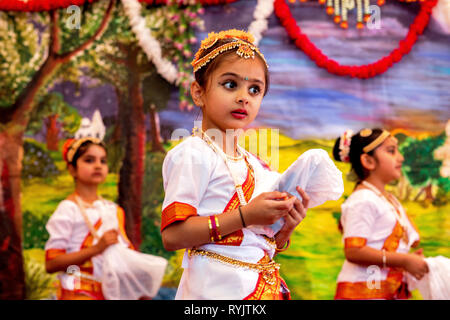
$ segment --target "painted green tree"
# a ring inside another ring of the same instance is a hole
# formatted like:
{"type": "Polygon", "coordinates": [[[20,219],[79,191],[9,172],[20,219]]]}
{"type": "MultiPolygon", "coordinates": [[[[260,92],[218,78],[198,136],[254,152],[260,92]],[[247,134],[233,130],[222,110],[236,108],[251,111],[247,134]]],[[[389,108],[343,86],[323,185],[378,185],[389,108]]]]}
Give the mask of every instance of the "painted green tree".
{"type": "Polygon", "coordinates": [[[25,292],[21,238],[22,226],[20,181],[22,165],[24,134],[27,129],[32,113],[38,101],[61,75],[63,68],[91,45],[106,29],[115,0],[111,0],[83,7],[83,18],[78,29],[69,24],[65,10],[53,10],[46,12],[33,14],[29,13],[0,12],[0,66],[0,76],[1,80],[0,85],[0,162],[1,182],[0,219],[2,250],[0,257],[0,283],[2,287],[1,298],[8,299],[24,299],[25,292]]]}
{"type": "Polygon", "coordinates": [[[55,92],[51,92],[42,97],[38,102],[36,107],[31,113],[26,133],[29,134],[35,134],[41,131],[44,125],[45,126],[47,150],[57,151],[58,147],[59,137],[61,133],[72,136],[75,133],[79,126],[81,121],[81,117],[76,108],[64,101],[64,98],[61,93],[55,92]]]}
{"type": "Polygon", "coordinates": [[[151,30],[152,36],[160,42],[163,56],[174,63],[178,68],[180,80],[177,84],[169,84],[158,72],[143,50],[131,28],[123,7],[120,3],[116,9],[103,38],[85,53],[81,66],[87,68],[87,75],[98,79],[103,83],[111,84],[114,88],[118,104],[118,110],[116,126],[111,138],[115,154],[121,157],[118,188],[118,203],[123,207],[126,214],[127,233],[135,246],[139,248],[141,241],[142,208],[147,136],[146,131],[146,114],[150,114],[151,128],[150,134],[151,152],[164,152],[159,133],[158,112],[166,107],[172,91],[179,89],[180,107],[186,107],[190,104],[188,94],[190,82],[188,70],[191,57],[191,45],[195,42],[194,27],[202,24],[198,14],[201,5],[183,5],[177,4],[155,7],[142,8],[141,15],[145,18],[147,27],[151,30]]]}
{"type": "Polygon", "coordinates": [[[434,158],[434,151],[445,142],[445,135],[444,133],[435,137],[430,137],[419,140],[411,137],[406,138],[404,142],[400,147],[400,151],[404,157],[403,167],[402,169],[408,180],[412,186],[422,188],[416,197],[417,200],[421,194],[425,193],[425,197],[426,201],[430,201],[434,200],[434,196],[432,192],[432,186],[435,185],[442,186],[443,180],[440,174],[441,161],[434,158]]]}

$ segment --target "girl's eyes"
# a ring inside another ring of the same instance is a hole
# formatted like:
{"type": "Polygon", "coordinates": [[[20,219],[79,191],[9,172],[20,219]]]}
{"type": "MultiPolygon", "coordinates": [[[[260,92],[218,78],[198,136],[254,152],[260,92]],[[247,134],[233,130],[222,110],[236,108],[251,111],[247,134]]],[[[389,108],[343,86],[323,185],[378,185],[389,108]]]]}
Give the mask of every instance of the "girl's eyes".
{"type": "MultiPolygon", "coordinates": [[[[96,160],[95,159],[90,157],[86,157],[85,159],[84,157],[84,162],[89,163],[95,163],[96,160]]],[[[107,164],[107,159],[102,159],[100,160],[102,164],[107,164]]]]}
{"type": "Polygon", "coordinates": [[[233,89],[237,87],[237,83],[235,81],[231,80],[228,80],[221,84],[226,88],[229,89],[233,89]]]}
{"type": "Polygon", "coordinates": [[[255,95],[259,94],[261,91],[260,87],[256,85],[254,86],[252,86],[249,90],[250,94],[255,95]]]}
{"type": "MultiPolygon", "coordinates": [[[[227,89],[233,89],[237,87],[237,83],[233,80],[228,80],[222,83],[222,85],[227,89]]],[[[249,88],[249,93],[252,95],[256,95],[260,93],[261,91],[260,87],[258,85],[254,85],[249,88]]]]}
{"type": "Polygon", "coordinates": [[[394,154],[396,153],[396,149],[392,148],[390,148],[386,151],[389,153],[394,154]]]}

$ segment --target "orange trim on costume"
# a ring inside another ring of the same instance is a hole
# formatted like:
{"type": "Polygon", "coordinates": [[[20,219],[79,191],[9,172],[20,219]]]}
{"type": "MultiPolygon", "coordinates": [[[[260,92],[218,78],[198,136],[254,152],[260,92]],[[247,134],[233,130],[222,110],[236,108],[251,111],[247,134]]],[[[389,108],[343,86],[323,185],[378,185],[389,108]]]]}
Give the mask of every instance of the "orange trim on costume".
{"type": "Polygon", "coordinates": [[[403,234],[403,229],[399,223],[397,221],[391,233],[385,241],[383,247],[386,251],[391,252],[395,252],[397,249],[402,238],[403,234]]]}
{"type": "Polygon", "coordinates": [[[403,271],[400,269],[391,269],[388,274],[386,280],[380,281],[378,289],[375,282],[354,282],[356,283],[348,282],[339,282],[337,285],[335,299],[386,299],[390,300],[395,299],[407,299],[410,295],[407,290],[401,290],[406,285],[402,283],[403,275],[403,271]],[[370,288],[369,285],[373,285],[373,288],[370,288]]]}
{"type": "Polygon", "coordinates": [[[344,239],[345,244],[345,248],[361,248],[365,246],[367,242],[367,240],[366,238],[358,237],[349,237],[344,239]]]}
{"type": "Polygon", "coordinates": [[[171,224],[177,221],[184,221],[189,217],[197,215],[197,209],[189,204],[178,202],[173,202],[162,211],[161,226],[161,231],[171,224]]]}
{"type": "Polygon", "coordinates": [[[104,296],[103,296],[101,283],[90,279],[82,278],[82,276],[76,284],[77,288],[74,290],[68,290],[63,288],[59,284],[57,294],[58,300],[105,300],[104,296]]]}
{"type": "Polygon", "coordinates": [[[122,236],[129,245],[128,246],[130,249],[135,250],[134,246],[133,245],[127,236],[125,226],[125,214],[124,209],[119,206],[117,206],[117,215],[119,227],[119,231],[122,236]]]}
{"type": "Polygon", "coordinates": [[[45,260],[48,261],[53,259],[59,256],[66,254],[66,250],[64,249],[47,249],[45,252],[45,260]]]}
{"type": "MultiPolygon", "coordinates": [[[[236,246],[240,246],[243,240],[244,235],[242,229],[241,229],[229,234],[219,241],[215,242],[215,244],[223,245],[236,246]]],[[[243,192],[244,192],[244,196],[247,202],[251,199],[255,186],[255,179],[254,175],[250,169],[247,169],[247,176],[242,186],[243,192]]],[[[224,209],[223,213],[229,212],[237,208],[240,204],[238,196],[236,191],[233,196],[224,209]]]]}
{"type": "MultiPolygon", "coordinates": [[[[285,283],[281,277],[278,270],[277,270],[272,273],[270,281],[273,281],[273,284],[268,283],[264,277],[262,273],[260,273],[257,282],[256,286],[254,291],[242,300],[281,300],[285,299],[282,294],[280,289],[281,287],[281,283],[287,287],[285,283]]],[[[266,263],[270,261],[270,258],[266,255],[257,263],[266,263]]],[[[288,294],[286,299],[290,299],[290,294],[288,294]]]]}
{"type": "MultiPolygon", "coordinates": [[[[93,273],[93,264],[91,259],[87,259],[81,266],[80,264],[80,270],[87,273],[92,275],[93,273]]],[[[89,232],[82,243],[80,247],[80,250],[87,248],[92,247],[94,239],[94,236],[89,232]]],[[[97,221],[93,227],[97,232],[102,224],[102,221],[100,217],[97,221]]]]}
{"type": "MultiPolygon", "coordinates": [[[[389,271],[386,280],[380,281],[377,289],[377,283],[357,282],[338,282],[336,290],[335,299],[405,299],[409,298],[410,294],[405,288],[405,284],[402,283],[403,277],[403,270],[400,268],[389,268],[389,271]],[[369,288],[369,285],[373,285],[375,288],[369,288]]],[[[384,242],[383,249],[389,252],[395,252],[398,248],[400,242],[403,235],[403,229],[397,221],[391,233],[384,242]]]]}

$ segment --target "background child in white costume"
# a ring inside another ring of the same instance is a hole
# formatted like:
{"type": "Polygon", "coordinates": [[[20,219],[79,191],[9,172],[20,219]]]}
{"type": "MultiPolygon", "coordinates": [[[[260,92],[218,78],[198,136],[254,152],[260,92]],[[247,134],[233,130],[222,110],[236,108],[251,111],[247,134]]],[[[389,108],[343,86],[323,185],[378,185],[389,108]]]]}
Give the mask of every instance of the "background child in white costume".
{"type": "Polygon", "coordinates": [[[419,236],[418,231],[397,199],[385,190],[386,185],[400,178],[402,163],[404,159],[398,150],[397,139],[384,130],[380,129],[364,129],[354,135],[349,130],[336,140],[333,153],[336,160],[350,162],[353,170],[358,177],[358,181],[353,192],[342,206],[341,224],[343,229],[343,239],[346,259],[337,280],[336,299],[405,299],[410,296],[405,279],[405,271],[420,279],[429,271],[421,249],[413,253],[409,253],[411,247],[416,247],[419,243],[419,236]]]}
{"type": "Polygon", "coordinates": [[[163,171],[165,194],[162,216],[162,237],[165,248],[169,250],[190,249],[183,261],[184,272],[177,293],[176,299],[283,299],[291,297],[278,272],[278,265],[272,259],[275,252],[286,245],[294,229],[305,216],[309,198],[301,189],[297,189],[303,200],[278,191],[262,193],[245,205],[240,205],[249,201],[258,180],[265,170],[259,160],[238,146],[236,134],[225,134],[228,129],[242,129],[251,123],[257,115],[262,99],[268,88],[268,72],[266,63],[261,53],[252,43],[252,35],[236,30],[229,30],[217,34],[212,32],[204,41],[193,63],[196,80],[192,85],[191,92],[194,101],[203,111],[202,127],[195,136],[188,138],[169,152],[164,162],[163,171]],[[271,239],[253,232],[245,227],[252,225],[270,225],[282,217],[286,220],[283,228],[271,239]],[[210,137],[215,135],[215,144],[210,137]]]}
{"type": "Polygon", "coordinates": [[[85,138],[78,140],[68,140],[63,148],[63,157],[75,182],[75,191],[59,204],[46,225],[49,237],[45,247],[46,253],[46,269],[48,273],[60,272],[59,277],[60,283],[58,293],[58,298],[64,300],[100,300],[104,299],[100,280],[102,276],[102,252],[111,245],[120,242],[132,248],[132,246],[125,233],[125,220],[124,211],[113,202],[102,199],[97,193],[98,185],[105,181],[108,172],[106,148],[100,140],[93,138],[85,138]],[[99,239],[95,239],[85,219],[88,219],[99,239]]]}

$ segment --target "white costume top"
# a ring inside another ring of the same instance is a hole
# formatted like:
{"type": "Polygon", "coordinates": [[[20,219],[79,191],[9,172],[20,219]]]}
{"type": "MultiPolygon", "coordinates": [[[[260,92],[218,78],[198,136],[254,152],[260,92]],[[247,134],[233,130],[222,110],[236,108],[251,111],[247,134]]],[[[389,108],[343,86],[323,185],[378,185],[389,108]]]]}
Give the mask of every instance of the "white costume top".
{"type": "MultiPolygon", "coordinates": [[[[163,205],[163,223],[162,228],[166,227],[165,222],[169,206],[188,205],[192,215],[206,216],[223,213],[236,191],[231,175],[223,159],[204,141],[199,137],[195,136],[186,139],[167,153],[163,166],[163,174],[165,194],[163,205]]],[[[242,299],[249,295],[255,288],[259,274],[253,271],[234,267],[200,256],[188,257],[186,253],[182,265],[184,270],[177,293],[176,299],[242,299]]],[[[261,236],[244,227],[240,236],[237,232],[231,235],[232,245],[211,243],[196,248],[205,250],[245,262],[256,263],[263,258],[266,252],[273,258],[275,246],[261,236]]],[[[245,187],[254,188],[249,182],[249,173],[245,159],[233,161],[229,161],[230,169],[234,171],[239,182],[244,184],[244,192],[252,192],[245,187]]],[[[277,172],[271,172],[264,168],[258,159],[249,153],[249,162],[254,170],[256,185],[261,175],[270,174],[278,176],[277,172]]],[[[168,219],[172,221],[180,220],[178,212],[168,219]]]]}
{"type": "MultiPolygon", "coordinates": [[[[366,239],[365,245],[378,250],[382,249],[387,238],[392,234],[397,222],[397,214],[394,208],[384,199],[380,197],[371,190],[367,189],[359,189],[351,194],[348,198],[342,205],[341,223],[343,227],[343,241],[346,245],[354,239],[366,239]]],[[[340,282],[366,282],[372,274],[369,270],[367,266],[358,265],[345,260],[337,281],[340,282]]],[[[397,203],[397,207],[400,211],[406,222],[406,228],[409,240],[408,244],[404,241],[400,239],[396,252],[403,253],[408,253],[412,245],[419,240],[419,235],[398,200],[394,198],[397,203]]],[[[381,281],[386,280],[390,268],[381,268],[381,281]]]]}
{"type": "MultiPolygon", "coordinates": [[[[241,153],[246,154],[248,161],[254,172],[254,176],[250,175],[245,159],[237,160],[228,160],[229,170],[222,156],[218,154],[198,135],[186,139],[168,153],[163,164],[163,173],[165,197],[162,209],[162,230],[173,222],[186,219],[193,215],[208,216],[233,210],[240,204],[230,170],[234,171],[237,185],[241,183],[247,203],[263,192],[278,190],[284,190],[296,195],[295,186],[300,185],[308,194],[312,194],[310,202],[315,206],[331,199],[337,200],[344,190],[340,171],[336,168],[324,150],[310,150],[299,157],[283,175],[270,169],[256,157],[239,147],[241,153]]],[[[184,272],[177,293],[176,299],[242,299],[249,296],[255,289],[259,275],[254,271],[231,266],[205,257],[185,254],[183,261],[184,272]]],[[[280,229],[269,230],[264,226],[250,226],[225,237],[222,241],[206,244],[196,248],[248,263],[257,263],[264,257],[272,258],[275,251],[275,243],[269,239],[280,229]]]]}
{"type": "MultiPolygon", "coordinates": [[[[46,225],[46,228],[49,234],[49,238],[46,243],[45,247],[46,253],[58,251],[61,253],[70,253],[79,251],[85,247],[89,247],[96,244],[98,240],[90,236],[90,231],[77,204],[69,200],[63,200],[49,219],[46,225]]],[[[123,215],[119,223],[118,214],[118,207],[115,203],[105,200],[96,200],[92,207],[86,208],[85,211],[89,220],[96,230],[100,239],[104,232],[113,229],[119,230],[119,234],[118,241],[128,246],[132,246],[127,238],[124,230],[123,215]]],[[[90,260],[81,266],[81,271],[92,275],[97,281],[101,280],[103,259],[101,254],[95,256],[90,260]]],[[[73,290],[74,286],[74,277],[62,272],[59,276],[63,289],[73,290]]]]}

